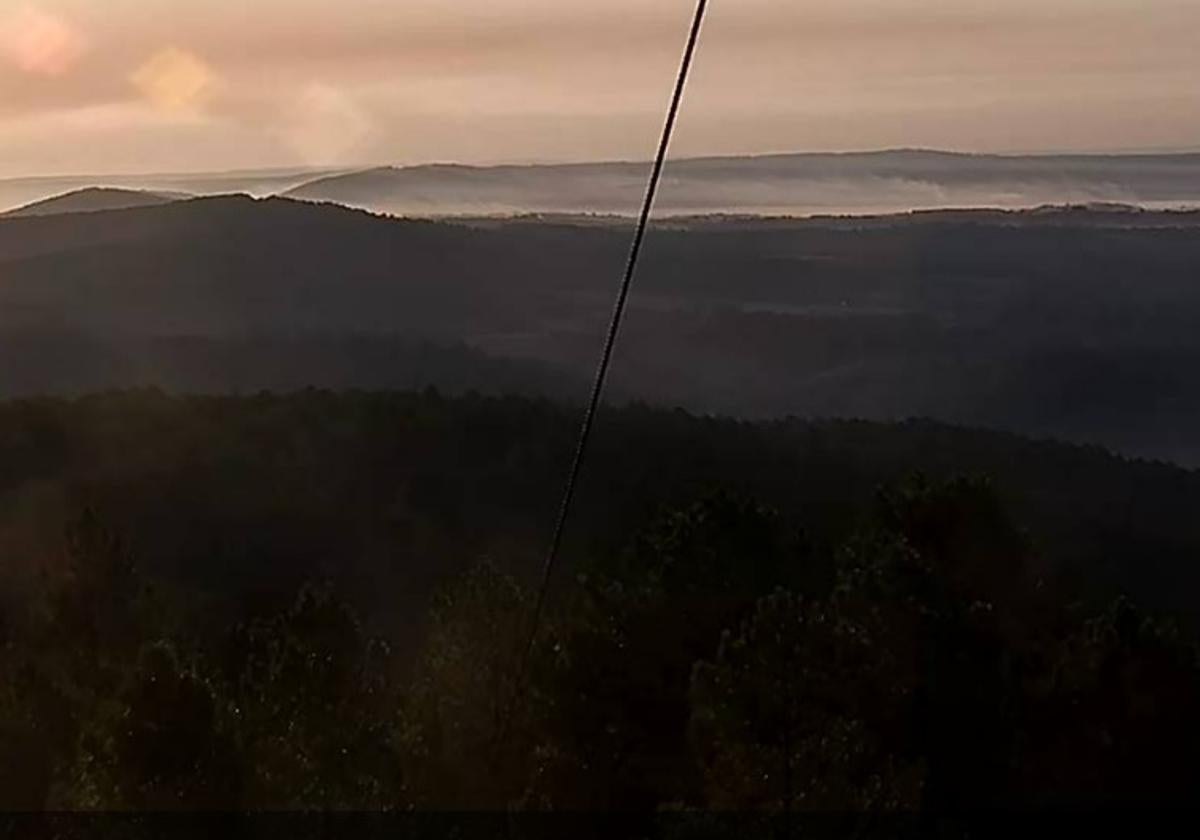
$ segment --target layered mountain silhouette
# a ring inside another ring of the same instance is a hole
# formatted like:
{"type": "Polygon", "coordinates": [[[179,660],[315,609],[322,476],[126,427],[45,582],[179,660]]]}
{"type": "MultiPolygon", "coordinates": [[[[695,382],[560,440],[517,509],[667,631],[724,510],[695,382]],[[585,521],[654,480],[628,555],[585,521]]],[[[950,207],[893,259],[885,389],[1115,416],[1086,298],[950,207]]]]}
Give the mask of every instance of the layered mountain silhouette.
{"type": "MultiPolygon", "coordinates": [[[[1042,205],[1129,205],[1159,208],[1200,205],[1200,154],[1118,155],[983,155],[921,150],[894,150],[877,152],[696,158],[671,161],[657,205],[660,215],[736,214],[783,215],[873,214],[952,208],[1028,209],[1042,205]]],[[[467,166],[447,164],[361,169],[278,169],[235,172],[0,179],[0,212],[97,185],[121,189],[207,196],[242,192],[259,197],[278,195],[315,202],[330,202],[386,214],[414,216],[460,216],[536,214],[633,214],[640,205],[649,163],[612,162],[560,165],[467,166]]]]}
{"type": "Polygon", "coordinates": [[[288,190],[315,178],[336,174],[337,170],[321,169],[284,169],[236,171],[232,172],[100,175],[44,176],[0,179],[0,213],[72,193],[100,188],[174,195],[203,196],[242,193],[258,196],[271,195],[288,190]]]}
{"type": "MultiPolygon", "coordinates": [[[[1026,208],[1049,203],[1163,205],[1200,203],[1200,155],[1032,156],[978,155],[916,150],[865,153],[809,154],[691,159],[672,161],[658,201],[659,212],[670,216],[721,212],[796,215],[897,212],[922,209],[975,207],[1026,208]]],[[[286,192],[287,197],[327,202],[398,215],[451,215],[537,213],[634,213],[639,206],[649,166],[642,163],[599,163],[570,165],[473,167],[456,165],[379,168],[315,179],[286,192]]]]}
{"type": "Polygon", "coordinates": [[[0,215],[11,217],[26,217],[139,208],[163,205],[191,197],[182,193],[162,193],[114,188],[93,187],[73,191],[24,206],[0,215]]]}

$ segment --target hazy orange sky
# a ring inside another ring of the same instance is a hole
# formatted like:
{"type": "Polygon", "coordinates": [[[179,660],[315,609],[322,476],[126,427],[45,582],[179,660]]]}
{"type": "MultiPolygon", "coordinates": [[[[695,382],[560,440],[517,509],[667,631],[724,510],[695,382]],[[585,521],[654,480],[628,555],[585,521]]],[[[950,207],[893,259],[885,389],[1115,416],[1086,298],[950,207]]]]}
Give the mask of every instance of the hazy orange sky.
{"type": "MultiPolygon", "coordinates": [[[[645,158],[651,150],[695,0],[0,0],[0,175],[202,170],[319,164],[516,161],[645,158]]],[[[991,152],[1200,148],[1200,0],[714,0],[675,149],[677,155],[922,146],[991,152]]]]}

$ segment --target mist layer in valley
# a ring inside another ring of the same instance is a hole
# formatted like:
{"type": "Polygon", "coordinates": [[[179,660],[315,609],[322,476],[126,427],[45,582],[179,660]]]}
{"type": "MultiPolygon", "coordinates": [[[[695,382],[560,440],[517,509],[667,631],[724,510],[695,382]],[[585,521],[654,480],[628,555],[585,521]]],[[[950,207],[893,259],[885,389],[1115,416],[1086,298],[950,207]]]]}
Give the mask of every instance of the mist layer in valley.
{"type": "MultiPolygon", "coordinates": [[[[1126,204],[1158,209],[1200,205],[1200,154],[1148,155],[1066,155],[1008,156],[903,150],[864,153],[784,155],[687,159],[670,163],[657,206],[662,215],[737,214],[805,216],[835,214],[882,214],[934,209],[986,207],[1012,209],[1062,204],[1126,204]]],[[[315,202],[330,202],[380,213],[407,216],[519,215],[532,213],[632,215],[640,205],[649,164],[616,162],[566,165],[491,166],[434,165],[345,170],[288,170],[209,174],[0,180],[0,212],[80,189],[97,186],[196,195],[242,192],[261,197],[275,194],[315,202]]]]}
{"type": "MultiPolygon", "coordinates": [[[[662,188],[657,209],[664,215],[729,213],[778,215],[865,214],[966,207],[1029,208],[1047,204],[1118,203],[1165,207],[1200,203],[1200,155],[1128,156],[987,156],[924,151],[891,151],[878,153],[781,155],[760,157],[691,159],[672,162],[662,188]]],[[[545,213],[593,213],[630,215],[639,205],[649,165],[635,163],[491,167],[437,166],[376,169],[315,179],[286,193],[289,197],[329,202],[398,215],[447,215],[545,213]]]]}

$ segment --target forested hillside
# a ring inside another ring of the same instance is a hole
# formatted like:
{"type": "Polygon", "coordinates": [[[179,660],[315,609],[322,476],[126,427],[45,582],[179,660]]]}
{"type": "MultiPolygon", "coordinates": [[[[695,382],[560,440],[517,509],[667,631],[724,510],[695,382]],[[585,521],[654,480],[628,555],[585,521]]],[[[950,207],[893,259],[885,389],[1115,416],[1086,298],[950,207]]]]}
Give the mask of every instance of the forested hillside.
{"type": "Polygon", "coordinates": [[[1181,803],[1198,781],[1200,675],[1193,640],[1200,476],[1085,449],[927,423],[733,422],[635,406],[603,414],[548,618],[528,669],[517,667],[537,570],[575,428],[576,411],[538,400],[363,392],[185,398],[144,391],[0,405],[0,536],[6,597],[0,615],[0,736],[7,761],[1,786],[6,807],[181,810],[215,808],[580,809],[959,814],[980,809],[1181,803]]]}

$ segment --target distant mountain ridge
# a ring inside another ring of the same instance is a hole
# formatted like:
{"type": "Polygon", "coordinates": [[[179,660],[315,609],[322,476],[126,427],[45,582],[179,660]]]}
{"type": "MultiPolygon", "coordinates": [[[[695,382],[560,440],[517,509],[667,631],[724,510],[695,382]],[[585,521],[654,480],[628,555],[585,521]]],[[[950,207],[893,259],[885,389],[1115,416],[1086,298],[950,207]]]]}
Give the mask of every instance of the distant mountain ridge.
{"type": "MultiPolygon", "coordinates": [[[[661,215],[698,215],[716,213],[777,215],[876,214],[948,208],[989,207],[1020,210],[1045,205],[1141,205],[1155,208],[1200,205],[1200,154],[1072,155],[1015,156],[906,149],[871,152],[781,154],[739,157],[702,157],[670,161],[657,205],[661,215]]],[[[630,215],[638,208],[649,166],[645,161],[540,165],[473,166],[449,164],[375,168],[317,178],[280,194],[301,200],[332,203],[389,214],[416,216],[504,215],[531,213],[588,213],[630,215]]]]}

